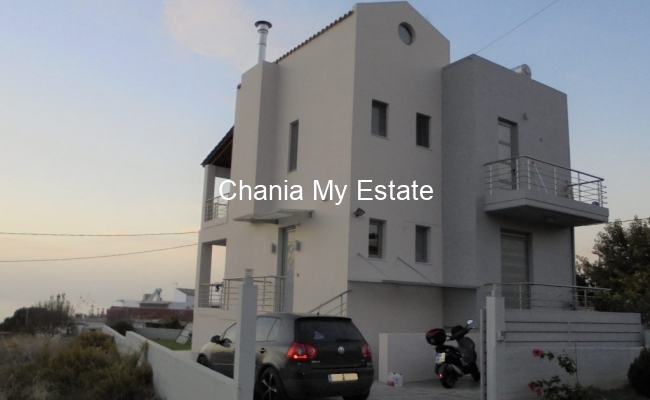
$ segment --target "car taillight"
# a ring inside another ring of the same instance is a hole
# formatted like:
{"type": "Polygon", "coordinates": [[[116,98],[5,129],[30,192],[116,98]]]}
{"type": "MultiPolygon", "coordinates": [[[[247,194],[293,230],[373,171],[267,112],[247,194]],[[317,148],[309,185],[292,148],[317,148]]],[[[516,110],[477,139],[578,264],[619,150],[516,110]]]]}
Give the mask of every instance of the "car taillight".
{"type": "Polygon", "coordinates": [[[295,360],[304,359],[312,359],[316,357],[317,351],[315,347],[310,345],[294,342],[288,350],[285,356],[290,359],[297,359],[295,360]]]}
{"type": "Polygon", "coordinates": [[[372,358],[372,354],[370,346],[366,343],[362,346],[362,357],[366,359],[368,359],[372,358]]]}

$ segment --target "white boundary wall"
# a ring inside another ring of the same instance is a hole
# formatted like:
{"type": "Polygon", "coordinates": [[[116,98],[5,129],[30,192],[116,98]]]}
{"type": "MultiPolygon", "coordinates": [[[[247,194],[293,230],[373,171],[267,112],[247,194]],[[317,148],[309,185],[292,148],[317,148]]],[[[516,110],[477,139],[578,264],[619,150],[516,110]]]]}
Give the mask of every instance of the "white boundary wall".
{"type": "Polygon", "coordinates": [[[175,340],[182,331],[182,329],[176,329],[154,328],[142,328],[136,327],[135,332],[144,337],[151,340],[161,339],[170,340],[175,340]]]}
{"type": "Polygon", "coordinates": [[[239,349],[236,354],[234,379],[229,378],[197,363],[195,357],[189,352],[173,351],[153,342],[134,332],[126,332],[126,338],[107,326],[102,326],[102,332],[113,336],[120,352],[138,352],[144,343],[148,343],[147,360],[153,369],[153,381],[156,393],[164,399],[173,400],[251,400],[253,396],[255,361],[254,352],[255,346],[257,287],[252,284],[252,279],[247,279],[238,289],[242,299],[240,308],[237,312],[239,325],[246,329],[239,329],[238,338],[239,349]]]}
{"type": "Polygon", "coordinates": [[[487,387],[487,400],[533,399],[538,397],[526,387],[529,382],[559,376],[563,383],[573,384],[578,380],[584,386],[592,385],[604,389],[620,387],[627,381],[627,372],[630,364],[639,353],[644,343],[644,334],[639,314],[584,311],[565,311],[505,310],[503,298],[489,296],[486,302],[486,325],[487,387]],[[532,357],[532,349],[552,352],[556,357],[564,352],[576,361],[578,372],[574,377],[566,374],[558,364],[556,358],[552,361],[532,357]]]}
{"type": "Polygon", "coordinates": [[[134,332],[128,331],[125,338],[105,325],[101,331],[114,336],[119,352],[138,351],[144,343],[148,343],[147,360],[153,369],[153,381],[156,393],[165,399],[172,400],[225,400],[234,399],[235,393],[234,380],[198,364],[185,352],[175,352],[149,340],[134,332]]]}

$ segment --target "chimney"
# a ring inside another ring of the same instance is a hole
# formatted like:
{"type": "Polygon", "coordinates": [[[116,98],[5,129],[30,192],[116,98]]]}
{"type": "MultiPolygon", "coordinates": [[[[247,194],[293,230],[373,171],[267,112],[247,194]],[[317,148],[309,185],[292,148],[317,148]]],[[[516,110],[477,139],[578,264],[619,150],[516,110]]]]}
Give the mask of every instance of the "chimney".
{"type": "Polygon", "coordinates": [[[268,31],[272,26],[271,22],[261,20],[256,22],[255,25],[258,29],[259,36],[258,51],[258,63],[264,61],[265,61],[266,51],[266,42],[268,31]]]}

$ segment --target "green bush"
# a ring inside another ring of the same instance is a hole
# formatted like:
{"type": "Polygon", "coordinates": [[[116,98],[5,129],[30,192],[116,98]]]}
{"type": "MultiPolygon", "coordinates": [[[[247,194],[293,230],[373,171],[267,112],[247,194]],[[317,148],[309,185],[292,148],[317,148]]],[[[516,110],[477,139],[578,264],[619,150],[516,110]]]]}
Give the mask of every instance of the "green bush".
{"type": "Polygon", "coordinates": [[[32,337],[0,342],[0,399],[10,399],[85,400],[153,400],[157,399],[153,392],[151,367],[145,361],[146,345],[138,353],[119,354],[112,337],[101,333],[86,332],[65,343],[52,340],[46,341],[32,337]]]}
{"type": "Polygon", "coordinates": [[[123,336],[125,336],[127,331],[135,331],[135,329],[132,324],[128,321],[122,320],[110,325],[110,328],[121,334],[123,336]]]}
{"type": "Polygon", "coordinates": [[[635,359],[630,366],[627,375],[629,383],[636,392],[646,397],[650,397],[650,350],[647,348],[643,348],[640,353],[635,359]]]}

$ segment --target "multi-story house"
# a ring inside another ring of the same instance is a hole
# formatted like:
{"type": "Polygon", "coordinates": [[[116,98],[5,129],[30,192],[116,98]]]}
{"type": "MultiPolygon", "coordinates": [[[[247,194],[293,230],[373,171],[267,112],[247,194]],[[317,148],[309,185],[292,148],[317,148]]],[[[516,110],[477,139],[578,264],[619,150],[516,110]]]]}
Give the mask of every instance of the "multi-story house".
{"type": "MultiPolygon", "coordinates": [[[[260,311],[281,310],[306,313],[333,298],[321,311],[329,308],[353,318],[373,348],[378,348],[378,333],[423,332],[435,326],[451,326],[476,316],[483,303],[486,283],[569,285],[574,283],[573,227],[608,221],[600,179],[571,169],[566,95],[532,79],[526,65],[512,70],[473,55],[450,64],[449,41],[406,2],[357,4],[352,10],[274,62],[261,61],[244,74],[238,87],[234,126],[204,160],[203,219],[200,230],[196,283],[194,351],[233,320],[237,301],[234,283],[252,268],[259,286],[260,311]],[[224,283],[210,276],[213,247],[226,247],[224,283]],[[244,186],[265,188],[254,200],[244,186]],[[332,185],[324,200],[320,195],[330,181],[332,185]]],[[[508,306],[530,306],[531,285],[505,285],[502,291],[515,293],[508,306]]]]}

